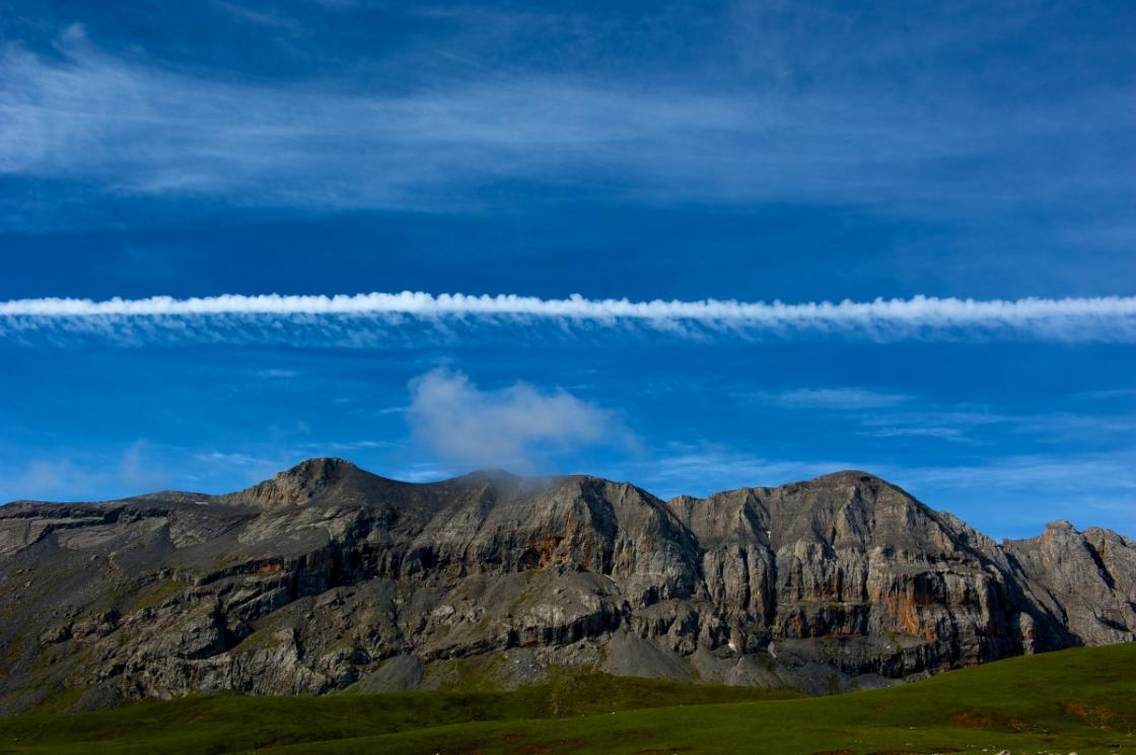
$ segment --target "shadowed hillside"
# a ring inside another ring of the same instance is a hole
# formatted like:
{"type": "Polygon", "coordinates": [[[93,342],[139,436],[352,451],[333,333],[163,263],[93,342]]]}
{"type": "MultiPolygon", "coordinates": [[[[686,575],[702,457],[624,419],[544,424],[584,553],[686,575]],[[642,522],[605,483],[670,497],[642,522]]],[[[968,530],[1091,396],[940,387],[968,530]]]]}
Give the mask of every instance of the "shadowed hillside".
{"type": "Polygon", "coordinates": [[[1136,666],[1136,644],[1077,649],[1009,660],[949,673],[888,689],[796,700],[790,692],[688,685],[660,681],[558,673],[547,683],[508,692],[409,692],[387,695],[332,695],[319,698],[218,696],[157,703],[137,703],[110,711],[75,714],[26,714],[0,720],[0,748],[7,752],[77,752],[196,753],[246,752],[411,753],[633,753],[656,752],[729,753],[745,752],[820,753],[1044,752],[1119,753],[1136,749],[1136,681],[1128,671],[1136,666]]]}

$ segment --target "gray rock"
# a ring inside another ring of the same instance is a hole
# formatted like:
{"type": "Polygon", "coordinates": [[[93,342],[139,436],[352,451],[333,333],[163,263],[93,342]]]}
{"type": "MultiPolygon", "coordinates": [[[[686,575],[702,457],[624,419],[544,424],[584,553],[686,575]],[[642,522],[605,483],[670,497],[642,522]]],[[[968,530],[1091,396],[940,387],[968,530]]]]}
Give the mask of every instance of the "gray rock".
{"type": "Polygon", "coordinates": [[[372,691],[443,685],[516,685],[537,681],[554,667],[764,686],[789,685],[819,693],[879,685],[932,671],[1069,646],[1133,640],[1136,627],[1136,544],[1112,531],[1051,524],[1039,538],[997,544],[950,514],[935,512],[894,486],[862,472],[844,472],[775,488],[753,488],[663,502],[635,486],[583,476],[529,479],[483,472],[435,484],[409,484],[377,477],[341,460],[316,458],[244,491],[221,496],[165,492],[102,504],[13,503],[0,508],[0,710],[27,707],[58,687],[82,687],[86,708],[121,699],[166,698],[191,692],[322,693],[353,686],[372,691]]]}

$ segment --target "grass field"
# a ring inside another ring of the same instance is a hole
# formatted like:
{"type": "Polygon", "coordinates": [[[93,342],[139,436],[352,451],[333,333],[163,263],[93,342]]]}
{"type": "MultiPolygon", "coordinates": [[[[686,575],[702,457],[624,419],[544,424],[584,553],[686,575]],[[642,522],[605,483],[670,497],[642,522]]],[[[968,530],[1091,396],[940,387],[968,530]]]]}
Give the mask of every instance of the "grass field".
{"type": "Polygon", "coordinates": [[[343,753],[672,753],[717,752],[826,753],[1037,752],[1064,753],[1136,753],[1136,643],[1023,657],[950,673],[889,689],[807,699],[783,692],[687,685],[595,675],[559,677],[547,684],[501,693],[416,692],[386,695],[340,695],[312,698],[199,697],[161,703],[144,703],[94,713],[31,713],[0,720],[0,752],[61,752],[212,753],[253,751],[343,753]]]}

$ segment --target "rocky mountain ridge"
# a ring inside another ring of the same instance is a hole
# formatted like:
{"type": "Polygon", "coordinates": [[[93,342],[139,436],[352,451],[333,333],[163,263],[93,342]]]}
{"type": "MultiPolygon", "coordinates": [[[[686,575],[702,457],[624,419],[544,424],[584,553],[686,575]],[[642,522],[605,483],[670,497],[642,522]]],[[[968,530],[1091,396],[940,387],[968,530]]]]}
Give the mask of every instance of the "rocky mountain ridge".
{"type": "Polygon", "coordinates": [[[563,667],[736,684],[786,685],[819,692],[882,684],[914,674],[1073,645],[1136,639],[1136,543],[1112,531],[1051,524],[1040,537],[997,544],[950,514],[933,511],[896,487],[863,472],[840,472],[807,482],[662,501],[633,485],[584,476],[534,479],[484,471],[436,484],[411,484],[381,478],[338,459],[312,459],[242,492],[219,496],[169,492],[98,504],[11,503],[0,508],[0,707],[13,711],[64,693],[82,707],[204,690],[280,694],[450,686],[516,686],[563,667]]]}

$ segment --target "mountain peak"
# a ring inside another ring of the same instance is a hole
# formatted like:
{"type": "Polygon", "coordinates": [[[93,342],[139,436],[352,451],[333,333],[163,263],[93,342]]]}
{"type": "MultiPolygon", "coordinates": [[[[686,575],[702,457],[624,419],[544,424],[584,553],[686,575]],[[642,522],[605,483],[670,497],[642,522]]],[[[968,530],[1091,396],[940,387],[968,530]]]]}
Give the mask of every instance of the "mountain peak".
{"type": "Polygon", "coordinates": [[[891,487],[896,487],[878,476],[865,471],[853,469],[847,469],[824,474],[814,478],[809,482],[816,484],[885,485],[891,487]]]}
{"type": "Polygon", "coordinates": [[[346,471],[363,472],[360,468],[345,459],[334,457],[316,457],[304,460],[290,468],[279,473],[276,478],[285,478],[308,481],[324,481],[341,478],[346,471]]]}
{"type": "Polygon", "coordinates": [[[314,499],[323,497],[371,478],[380,479],[344,459],[329,457],[318,457],[305,460],[278,474],[245,490],[222,497],[234,502],[252,503],[260,507],[270,507],[308,504],[314,499]]]}

